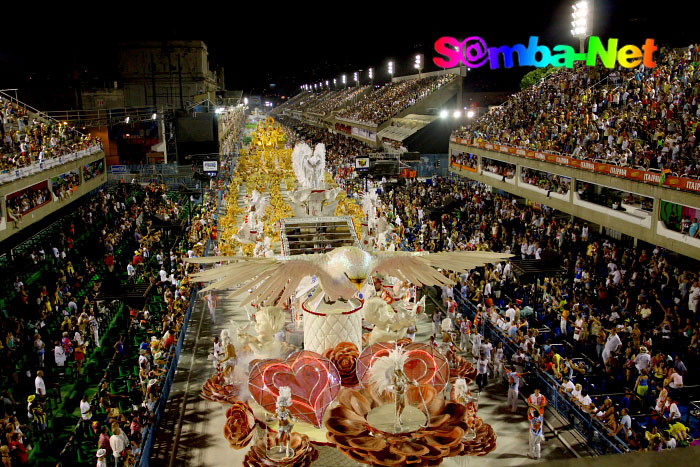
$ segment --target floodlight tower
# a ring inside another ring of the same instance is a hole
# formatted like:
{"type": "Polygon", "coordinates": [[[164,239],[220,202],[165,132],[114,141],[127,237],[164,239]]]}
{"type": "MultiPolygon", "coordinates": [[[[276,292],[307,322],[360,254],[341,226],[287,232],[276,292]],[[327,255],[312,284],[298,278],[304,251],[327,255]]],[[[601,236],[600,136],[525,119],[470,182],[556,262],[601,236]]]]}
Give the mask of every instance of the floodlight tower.
{"type": "Polygon", "coordinates": [[[368,73],[370,80],[371,84],[373,84],[374,72],[374,71],[373,67],[370,67],[368,71],[368,73]]]}
{"type": "Polygon", "coordinates": [[[424,64],[424,54],[416,54],[414,58],[414,68],[418,70],[419,78],[421,77],[421,72],[423,68],[424,64]]]}
{"type": "Polygon", "coordinates": [[[394,71],[394,62],[393,60],[388,62],[388,72],[390,75],[391,79],[393,79],[394,71]]]}
{"type": "Polygon", "coordinates": [[[344,73],[341,77],[342,83],[344,88],[346,87],[347,79],[346,73],[345,75],[344,73]]]}
{"type": "Polygon", "coordinates": [[[572,27],[571,32],[573,36],[578,38],[580,42],[580,46],[579,53],[585,53],[585,42],[591,31],[589,18],[591,17],[589,4],[593,0],[581,0],[572,5],[572,18],[571,25],[572,27]]]}

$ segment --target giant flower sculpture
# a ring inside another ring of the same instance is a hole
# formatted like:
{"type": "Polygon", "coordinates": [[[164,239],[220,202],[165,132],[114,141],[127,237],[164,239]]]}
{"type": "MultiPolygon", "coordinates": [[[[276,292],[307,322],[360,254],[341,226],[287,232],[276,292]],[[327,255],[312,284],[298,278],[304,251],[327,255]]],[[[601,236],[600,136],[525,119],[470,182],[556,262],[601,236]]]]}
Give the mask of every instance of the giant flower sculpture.
{"type": "Polygon", "coordinates": [[[204,382],[200,396],[205,399],[214,402],[218,402],[226,404],[232,404],[237,401],[240,390],[239,384],[226,384],[222,375],[216,374],[204,382]]]}
{"type": "Polygon", "coordinates": [[[357,390],[346,388],[342,389],[338,398],[339,405],[332,409],[326,423],[327,437],[343,454],[360,463],[375,466],[435,466],[440,464],[444,458],[460,455],[463,449],[462,438],[467,428],[465,418],[466,406],[440,398],[437,390],[431,385],[410,386],[406,393],[407,403],[415,406],[426,413],[428,417],[426,424],[415,431],[400,433],[385,432],[371,426],[368,422],[367,417],[371,410],[384,404],[393,404],[392,394],[378,395],[372,386],[357,390]]]}
{"type": "Polygon", "coordinates": [[[359,352],[357,346],[350,342],[340,342],[338,345],[325,351],[323,356],[331,361],[336,366],[341,378],[342,386],[347,387],[353,387],[359,384],[356,372],[356,363],[359,356],[359,352]]]}
{"type": "Polygon", "coordinates": [[[282,467],[309,467],[318,458],[319,453],[311,444],[308,436],[294,432],[291,433],[290,446],[294,451],[294,455],[287,459],[274,461],[268,458],[266,454],[267,449],[280,445],[275,432],[268,432],[266,439],[263,437],[254,444],[246,456],[243,462],[243,467],[269,467],[273,466],[282,467]]]}
{"type": "Polygon", "coordinates": [[[227,419],[224,428],[224,435],[229,442],[232,448],[237,449],[241,449],[248,445],[253,436],[255,424],[255,417],[248,404],[236,400],[226,412],[227,419]]]}

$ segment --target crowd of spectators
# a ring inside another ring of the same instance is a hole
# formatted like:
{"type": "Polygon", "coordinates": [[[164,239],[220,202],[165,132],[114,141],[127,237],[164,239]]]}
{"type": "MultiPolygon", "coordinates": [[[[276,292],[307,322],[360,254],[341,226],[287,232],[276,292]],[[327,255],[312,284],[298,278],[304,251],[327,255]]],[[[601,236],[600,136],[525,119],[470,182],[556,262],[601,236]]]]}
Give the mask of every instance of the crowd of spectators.
{"type": "Polygon", "coordinates": [[[407,80],[396,82],[388,83],[363,96],[359,101],[346,107],[337,113],[337,117],[366,124],[379,125],[427,96],[441,87],[450,83],[456,77],[453,75],[445,75],[435,77],[407,80]]]}
{"type": "Polygon", "coordinates": [[[30,211],[47,203],[52,200],[52,196],[47,184],[28,188],[23,190],[17,196],[8,197],[6,202],[8,217],[10,221],[20,222],[22,217],[30,211]]]}
{"type": "Polygon", "coordinates": [[[346,104],[354,101],[368,89],[368,84],[363,86],[349,87],[342,90],[329,93],[324,99],[316,102],[307,109],[310,112],[323,115],[327,115],[331,112],[345,105],[346,104]]]}
{"type": "Polygon", "coordinates": [[[475,169],[478,167],[478,158],[475,154],[469,153],[459,153],[461,154],[456,154],[452,156],[452,162],[453,162],[459,165],[469,167],[475,169]]]}
{"type": "Polygon", "coordinates": [[[538,187],[547,191],[562,194],[568,193],[570,188],[570,180],[568,177],[564,177],[557,175],[526,168],[521,168],[521,180],[526,183],[538,187]]]}
{"type": "Polygon", "coordinates": [[[54,194],[59,200],[63,200],[69,198],[78,188],[81,182],[79,173],[68,173],[63,176],[52,179],[52,190],[54,194]]]}
{"type": "Polygon", "coordinates": [[[512,179],[515,175],[516,169],[515,165],[487,158],[483,158],[482,165],[483,163],[483,169],[487,171],[501,176],[505,179],[512,179]]]}
{"type": "Polygon", "coordinates": [[[326,90],[322,90],[315,92],[307,92],[298,102],[295,106],[293,110],[295,110],[303,112],[307,111],[311,107],[317,104],[322,102],[330,96],[332,95],[332,91],[326,90]]]}
{"type": "Polygon", "coordinates": [[[88,135],[83,135],[67,125],[54,121],[48,122],[38,120],[29,113],[26,108],[1,96],[0,98],[0,171],[8,171],[27,166],[35,162],[53,158],[68,154],[99,144],[98,140],[88,135]]]}
{"type": "Polygon", "coordinates": [[[14,269],[14,282],[2,301],[11,312],[0,318],[3,387],[2,450],[12,465],[26,464],[35,449],[48,449],[66,465],[75,465],[79,443],[91,442],[91,459],[110,459],[110,465],[138,465],[142,441],[153,420],[175,344],[194,290],[187,276],[197,266],[185,264],[184,257],[203,255],[212,228],[216,202],[214,197],[206,197],[182,236],[167,243],[168,237],[152,224],[155,215],[173,220],[188,218],[179,199],[169,196],[164,186],[153,184],[144,189],[123,185],[113,190],[103,190],[76,210],[71,220],[62,224],[59,230],[15,260],[9,267],[21,263],[23,267],[14,269]],[[64,405],[74,402],[64,393],[62,402],[60,388],[69,384],[86,393],[77,404],[80,422],[65,449],[56,443],[63,434],[53,420],[57,400],[64,405]],[[100,301],[103,282],[113,287],[129,281],[150,285],[151,306],[135,309],[115,301],[100,301]],[[99,382],[95,396],[89,396],[86,387],[96,377],[99,382]]]}
{"type": "MultiPolygon", "coordinates": [[[[399,249],[417,251],[464,250],[482,249],[512,253],[519,259],[560,258],[561,272],[542,277],[519,279],[510,261],[454,277],[457,292],[478,306],[481,322],[489,321],[505,341],[519,348],[512,361],[520,373],[529,367],[549,376],[552,384],[583,411],[600,422],[601,430],[621,439],[632,449],[649,450],[689,444],[691,432],[681,419],[689,400],[698,399],[682,387],[700,382],[700,329],[697,318],[700,300],[700,269],[697,263],[653,247],[626,247],[591,231],[587,224],[558,214],[545,206],[525,205],[507,195],[493,194],[481,184],[434,178],[427,182],[394,186],[383,192],[381,214],[394,226],[393,241],[399,249]],[[437,210],[441,216],[430,215],[437,210]]],[[[452,295],[453,291],[443,291],[443,297],[452,295]]]]}
{"type": "Polygon", "coordinates": [[[696,68],[700,57],[700,46],[692,45],[683,49],[660,48],[654,68],[637,67],[628,69],[617,66],[611,70],[598,66],[577,65],[571,70],[562,69],[550,75],[542,81],[514,95],[500,107],[494,109],[470,126],[456,131],[454,136],[479,141],[499,142],[532,149],[558,152],[581,159],[594,159],[623,166],[653,168],[684,176],[695,177],[700,174],[697,140],[700,118],[700,74],[696,68]]]}

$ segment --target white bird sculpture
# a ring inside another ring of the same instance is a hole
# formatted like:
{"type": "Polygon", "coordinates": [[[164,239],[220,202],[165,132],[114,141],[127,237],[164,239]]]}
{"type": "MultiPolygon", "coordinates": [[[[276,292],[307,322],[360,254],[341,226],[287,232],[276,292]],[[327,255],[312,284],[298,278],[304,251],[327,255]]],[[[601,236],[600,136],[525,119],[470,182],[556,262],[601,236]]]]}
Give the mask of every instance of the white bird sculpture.
{"type": "Polygon", "coordinates": [[[343,246],[324,254],[302,255],[280,258],[255,258],[235,256],[218,256],[185,259],[189,263],[206,264],[224,262],[229,263],[194,274],[191,279],[204,282],[215,281],[201,291],[219,290],[242,286],[228,296],[232,298],[251,290],[251,294],[243,301],[242,305],[249,303],[272,305],[286,301],[295,291],[305,277],[316,276],[326,297],[331,300],[352,298],[363,286],[367,279],[378,273],[395,277],[418,286],[455,285],[452,280],[434,269],[439,268],[461,273],[488,263],[499,262],[514,255],[509,254],[479,251],[430,253],[422,252],[367,252],[355,246],[343,246]]]}
{"type": "Polygon", "coordinates": [[[368,252],[353,246],[343,246],[322,254],[300,255],[283,258],[254,258],[235,256],[212,256],[205,258],[186,258],[188,263],[207,264],[223,262],[229,263],[193,275],[192,280],[205,282],[217,281],[201,290],[204,292],[243,286],[229,295],[230,299],[256,287],[242,304],[251,303],[272,305],[286,301],[295,291],[303,279],[308,276],[317,276],[325,295],[331,300],[352,298],[362,287],[367,279],[377,273],[393,276],[416,285],[454,285],[453,281],[433,268],[438,268],[458,272],[465,272],[476,267],[510,258],[511,254],[476,251],[460,251],[436,253],[394,251],[390,252],[368,252]]]}

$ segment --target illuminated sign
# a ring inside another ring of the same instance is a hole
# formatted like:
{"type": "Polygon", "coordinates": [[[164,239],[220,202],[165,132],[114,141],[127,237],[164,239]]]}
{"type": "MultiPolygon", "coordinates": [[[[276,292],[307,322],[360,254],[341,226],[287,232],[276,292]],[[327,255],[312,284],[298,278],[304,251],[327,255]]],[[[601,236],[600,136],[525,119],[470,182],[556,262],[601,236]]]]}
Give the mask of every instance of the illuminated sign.
{"type": "Polygon", "coordinates": [[[598,36],[589,36],[587,52],[577,53],[572,46],[559,44],[551,48],[538,44],[539,36],[531,36],[527,45],[517,44],[511,46],[489,47],[481,37],[473,36],[461,41],[453,37],[443,36],[435,42],[435,51],[443,57],[434,57],[433,62],[441,68],[451,68],[463,64],[471,68],[480,68],[488,62],[491,69],[498,69],[502,62],[505,68],[513,68],[517,54],[519,66],[527,66],[544,67],[548,66],[573,68],[574,62],[584,62],[588,66],[595,66],[598,56],[606,68],[613,68],[616,62],[626,68],[632,68],[643,64],[647,68],[654,68],[656,64],[653,59],[653,54],[658,48],[652,39],[648,39],[640,48],[633,45],[625,45],[618,48],[618,39],[608,39],[606,48],[598,36]]]}

